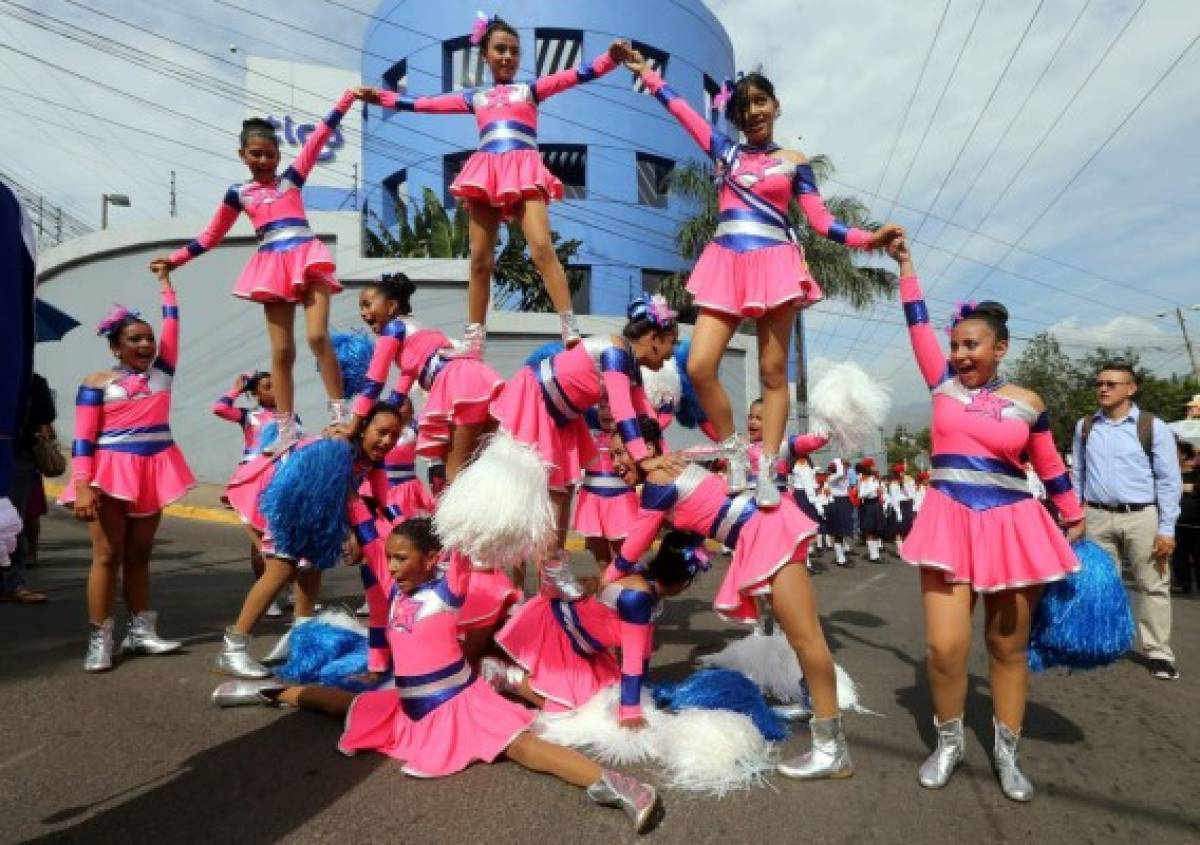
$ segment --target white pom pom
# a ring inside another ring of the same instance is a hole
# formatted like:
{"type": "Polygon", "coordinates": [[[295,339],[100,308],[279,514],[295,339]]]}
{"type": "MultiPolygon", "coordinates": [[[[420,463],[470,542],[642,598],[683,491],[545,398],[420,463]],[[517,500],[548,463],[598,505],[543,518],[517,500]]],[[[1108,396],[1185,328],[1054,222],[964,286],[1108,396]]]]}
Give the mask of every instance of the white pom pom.
{"type": "Polygon", "coordinates": [[[663,766],[667,786],[677,789],[704,793],[719,798],[736,789],[744,789],[762,782],[764,774],[773,768],[772,749],[749,717],[735,712],[719,710],[685,709],[652,728],[654,746],[663,766]]]}
{"type": "MultiPolygon", "coordinates": [[[[535,727],[536,734],[547,741],[579,749],[592,756],[605,765],[624,766],[646,761],[655,756],[649,729],[639,731],[620,727],[618,715],[619,688],[614,686],[603,690],[577,710],[563,713],[544,713],[540,715],[535,727]]],[[[654,708],[648,693],[643,695],[642,703],[646,719],[652,725],[671,717],[654,708]]]]}
{"type": "Polygon", "coordinates": [[[677,407],[682,395],[682,383],[676,362],[673,358],[668,358],[657,371],[644,367],[640,368],[643,385],[651,407],[657,410],[666,406],[677,407]]]}
{"type": "Polygon", "coordinates": [[[555,521],[547,484],[547,472],[537,451],[501,431],[490,438],[477,457],[460,472],[439,498],[434,516],[435,529],[445,546],[497,565],[508,565],[543,556],[555,539],[555,521]]]}
{"type": "Polygon", "coordinates": [[[834,449],[843,453],[857,451],[867,442],[867,438],[881,427],[889,411],[891,402],[888,388],[867,375],[858,365],[847,362],[833,367],[814,385],[809,395],[809,408],[815,429],[829,432],[834,449]]]}

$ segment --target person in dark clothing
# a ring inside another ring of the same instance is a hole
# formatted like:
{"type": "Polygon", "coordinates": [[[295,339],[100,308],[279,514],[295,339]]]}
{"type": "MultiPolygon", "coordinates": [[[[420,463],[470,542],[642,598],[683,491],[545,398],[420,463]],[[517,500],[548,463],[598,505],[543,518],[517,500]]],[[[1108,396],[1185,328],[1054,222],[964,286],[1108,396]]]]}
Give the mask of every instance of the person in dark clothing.
{"type": "Polygon", "coordinates": [[[1190,595],[1194,592],[1200,593],[1200,483],[1200,475],[1195,448],[1189,443],[1181,441],[1177,444],[1183,484],[1180,511],[1176,526],[1176,547],[1172,556],[1173,592],[1184,595],[1190,595]]]}

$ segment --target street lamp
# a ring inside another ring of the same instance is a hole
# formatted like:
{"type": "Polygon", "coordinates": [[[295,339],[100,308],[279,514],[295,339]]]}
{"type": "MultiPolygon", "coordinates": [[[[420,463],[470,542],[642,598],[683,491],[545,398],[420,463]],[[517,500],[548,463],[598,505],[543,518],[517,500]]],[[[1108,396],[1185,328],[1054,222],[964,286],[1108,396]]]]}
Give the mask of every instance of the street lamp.
{"type": "Polygon", "coordinates": [[[115,207],[131,207],[131,202],[129,196],[124,194],[115,194],[103,193],[102,198],[101,229],[104,230],[107,228],[108,216],[108,207],[110,204],[115,207]]]}

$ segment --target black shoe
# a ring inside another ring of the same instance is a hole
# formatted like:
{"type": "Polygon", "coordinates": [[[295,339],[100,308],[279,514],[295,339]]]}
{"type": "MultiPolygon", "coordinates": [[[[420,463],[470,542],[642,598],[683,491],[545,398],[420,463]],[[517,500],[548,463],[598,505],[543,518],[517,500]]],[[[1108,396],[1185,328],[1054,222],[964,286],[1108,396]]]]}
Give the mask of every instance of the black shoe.
{"type": "Polygon", "coordinates": [[[1172,662],[1164,659],[1154,659],[1150,660],[1148,668],[1153,678],[1164,680],[1177,680],[1180,676],[1178,671],[1172,662]]]}
{"type": "Polygon", "coordinates": [[[848,559],[844,562],[837,562],[837,566],[841,568],[848,569],[852,569],[856,567],[855,561],[848,559]]]}

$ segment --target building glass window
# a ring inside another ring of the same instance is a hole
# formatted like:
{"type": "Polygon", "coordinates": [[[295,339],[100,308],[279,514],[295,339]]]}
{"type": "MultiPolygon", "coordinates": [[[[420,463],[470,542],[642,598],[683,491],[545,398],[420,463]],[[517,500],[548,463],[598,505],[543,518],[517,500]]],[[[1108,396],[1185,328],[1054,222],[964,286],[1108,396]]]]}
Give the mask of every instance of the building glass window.
{"type": "Polygon", "coordinates": [[[649,269],[644,269],[641,271],[643,292],[649,294],[655,294],[659,293],[664,282],[673,275],[668,271],[649,269]]]}
{"type": "Polygon", "coordinates": [[[565,269],[569,285],[573,287],[572,294],[572,307],[576,314],[590,314],[590,292],[592,267],[584,265],[570,265],[565,269]],[[579,286],[574,287],[577,281],[579,286]]]}
{"type": "Polygon", "coordinates": [[[536,76],[541,77],[579,66],[582,55],[583,40],[582,33],[576,30],[539,29],[535,31],[535,42],[536,76]]]}
{"type": "Polygon", "coordinates": [[[389,90],[401,93],[407,93],[407,61],[402,59],[387,70],[382,77],[384,83],[384,87],[389,90]]]}
{"type": "Polygon", "coordinates": [[[587,147],[582,145],[544,144],[539,147],[542,158],[548,169],[564,184],[564,199],[585,199],[587,195],[586,179],[587,163],[587,147]]]}
{"type": "Polygon", "coordinates": [[[447,155],[443,158],[443,172],[444,176],[443,193],[443,203],[450,207],[456,200],[450,192],[450,186],[463,168],[472,151],[464,151],[447,155]]]}
{"type": "Polygon", "coordinates": [[[466,36],[443,43],[443,80],[446,90],[455,91],[473,87],[483,84],[484,74],[484,64],[481,49],[476,45],[472,45],[466,36]]]}
{"type": "Polygon", "coordinates": [[[720,117],[720,111],[715,103],[715,99],[721,91],[721,85],[705,74],[703,78],[704,90],[704,114],[706,114],[710,123],[715,125],[718,121],[720,117]]]}
{"type": "Polygon", "coordinates": [[[383,195],[382,211],[384,221],[389,227],[394,225],[400,220],[406,217],[409,200],[407,170],[402,168],[387,177],[382,181],[383,195]]]}
{"type": "Polygon", "coordinates": [[[668,204],[669,179],[674,167],[674,162],[668,159],[639,152],[636,157],[636,165],[638,185],[638,204],[664,209],[668,204]]]}
{"type": "MultiPolygon", "coordinates": [[[[633,40],[632,45],[634,49],[641,53],[645,59],[648,67],[658,73],[665,80],[669,55],[661,50],[633,40]]],[[[648,90],[639,75],[634,80],[634,90],[638,93],[644,93],[648,90]]]]}

